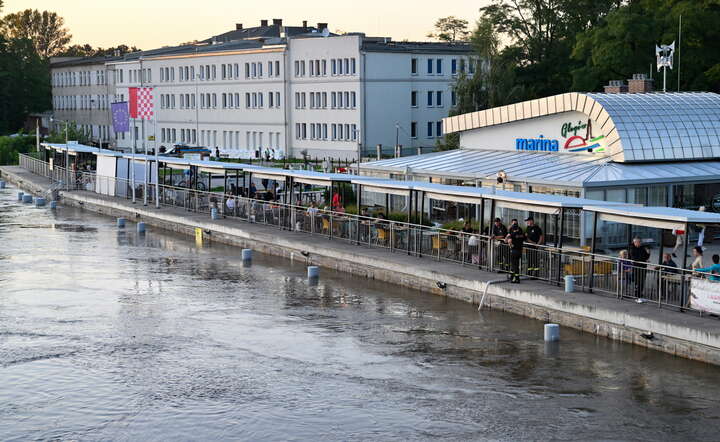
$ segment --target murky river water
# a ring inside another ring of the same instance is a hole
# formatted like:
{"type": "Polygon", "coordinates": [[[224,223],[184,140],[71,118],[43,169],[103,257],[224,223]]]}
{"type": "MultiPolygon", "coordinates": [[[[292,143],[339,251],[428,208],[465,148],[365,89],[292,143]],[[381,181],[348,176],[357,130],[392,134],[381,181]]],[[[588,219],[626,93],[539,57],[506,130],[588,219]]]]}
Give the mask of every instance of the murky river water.
{"type": "Polygon", "coordinates": [[[136,235],[133,223],[124,231],[116,229],[112,219],[62,207],[56,213],[15,203],[15,189],[0,191],[0,439],[147,440],[297,440],[552,439],[717,440],[720,427],[720,376],[717,368],[563,329],[560,346],[547,348],[542,340],[542,323],[500,312],[478,312],[470,305],[325,270],[317,287],[307,284],[304,264],[257,255],[251,268],[242,267],[238,249],[214,244],[199,248],[188,238],[151,229],[144,237],[136,235]]]}

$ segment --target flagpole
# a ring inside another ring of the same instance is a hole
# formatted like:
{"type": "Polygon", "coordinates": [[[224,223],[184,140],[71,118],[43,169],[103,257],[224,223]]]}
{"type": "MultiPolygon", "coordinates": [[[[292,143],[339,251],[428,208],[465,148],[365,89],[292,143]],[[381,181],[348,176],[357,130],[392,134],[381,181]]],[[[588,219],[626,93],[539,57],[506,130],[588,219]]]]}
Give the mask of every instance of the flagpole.
{"type": "Polygon", "coordinates": [[[145,157],[144,158],[144,180],[143,197],[144,201],[143,202],[144,206],[147,206],[147,199],[148,177],[148,163],[147,158],[148,154],[145,131],[145,118],[142,118],[141,123],[142,121],[142,126],[143,148],[145,157]]]}
{"type": "Polygon", "coordinates": [[[136,128],[135,124],[137,119],[133,118],[132,133],[132,149],[130,171],[131,178],[131,182],[132,204],[136,203],[135,186],[135,177],[134,168],[135,162],[136,141],[135,131],[136,133],[136,128]]]}
{"type": "Polygon", "coordinates": [[[160,182],[159,171],[160,173],[159,164],[159,149],[157,139],[157,118],[155,113],[154,115],[154,135],[155,157],[156,178],[155,189],[155,196],[156,208],[160,209],[159,196],[159,188],[160,182]]]}

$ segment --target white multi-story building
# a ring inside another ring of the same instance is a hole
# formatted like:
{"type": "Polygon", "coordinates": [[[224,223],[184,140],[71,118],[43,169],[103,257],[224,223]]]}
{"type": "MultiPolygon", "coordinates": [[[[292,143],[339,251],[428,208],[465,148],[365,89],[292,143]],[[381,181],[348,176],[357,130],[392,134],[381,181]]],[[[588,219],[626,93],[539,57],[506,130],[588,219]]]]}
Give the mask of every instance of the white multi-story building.
{"type": "Polygon", "coordinates": [[[251,157],[268,154],[298,157],[305,153],[311,156],[355,159],[359,153],[374,154],[377,145],[384,145],[389,152],[396,143],[406,148],[432,148],[443,134],[442,123],[454,103],[453,84],[457,75],[466,68],[471,75],[475,66],[468,45],[460,44],[394,42],[387,38],[370,38],[362,34],[331,35],[325,22],[315,27],[285,27],[276,18],[270,26],[264,19],[258,28],[238,28],[198,44],[135,53],[107,61],[107,71],[113,74],[115,101],[127,100],[129,87],[153,87],[156,121],[134,122],[136,134],[117,134],[117,146],[128,150],[134,142],[141,151],[144,139],[149,148],[180,143],[205,146],[231,157],[251,157]],[[156,142],[147,141],[154,134],[156,142]]]}
{"type": "Polygon", "coordinates": [[[89,137],[93,144],[105,146],[111,145],[114,140],[110,115],[110,104],[114,97],[115,89],[112,75],[108,70],[107,62],[113,59],[105,56],[92,58],[54,58],[51,62],[51,78],[53,109],[53,130],[61,129],[65,122],[72,122],[89,137]]]}

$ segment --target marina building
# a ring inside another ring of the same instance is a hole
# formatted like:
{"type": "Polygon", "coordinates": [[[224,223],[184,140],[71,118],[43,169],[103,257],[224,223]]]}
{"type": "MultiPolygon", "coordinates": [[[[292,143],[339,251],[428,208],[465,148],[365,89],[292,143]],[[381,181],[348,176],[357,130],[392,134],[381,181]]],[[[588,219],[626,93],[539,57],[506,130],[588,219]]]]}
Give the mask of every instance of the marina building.
{"type": "MultiPolygon", "coordinates": [[[[720,210],[720,95],[712,93],[650,93],[645,76],[636,76],[628,86],[638,93],[568,93],[460,115],[443,119],[446,132],[459,134],[460,149],[364,163],[359,167],[363,175],[451,184],[491,186],[507,190],[572,196],[596,200],[693,209],[720,210]]],[[[589,219],[571,221],[577,237],[584,238],[589,219]]],[[[623,240],[620,232],[617,241],[606,240],[611,243],[623,240]]]]}

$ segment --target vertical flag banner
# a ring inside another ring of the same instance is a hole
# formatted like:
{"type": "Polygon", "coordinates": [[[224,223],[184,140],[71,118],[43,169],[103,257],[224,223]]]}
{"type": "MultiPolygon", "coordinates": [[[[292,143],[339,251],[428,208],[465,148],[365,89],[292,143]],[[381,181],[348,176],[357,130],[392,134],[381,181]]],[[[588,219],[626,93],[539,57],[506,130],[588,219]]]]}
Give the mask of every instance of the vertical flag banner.
{"type": "Polygon", "coordinates": [[[153,88],[149,87],[131,87],[129,90],[129,112],[131,118],[147,119],[148,120],[152,119],[154,114],[153,93],[153,88]]]}
{"type": "Polygon", "coordinates": [[[125,132],[129,132],[129,120],[128,103],[126,102],[111,103],[111,110],[113,121],[113,128],[115,133],[125,132]]]}

